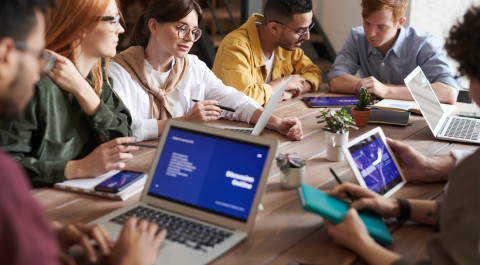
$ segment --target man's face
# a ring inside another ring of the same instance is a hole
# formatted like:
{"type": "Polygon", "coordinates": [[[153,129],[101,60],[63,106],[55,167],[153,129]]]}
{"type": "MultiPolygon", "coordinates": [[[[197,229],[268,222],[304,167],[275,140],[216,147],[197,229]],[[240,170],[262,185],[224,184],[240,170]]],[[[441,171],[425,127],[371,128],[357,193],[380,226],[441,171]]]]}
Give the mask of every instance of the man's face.
{"type": "Polygon", "coordinates": [[[278,45],[284,49],[292,51],[301,46],[304,41],[310,39],[310,32],[306,33],[301,38],[299,34],[300,34],[306,31],[312,23],[313,14],[310,10],[310,12],[301,14],[294,14],[292,20],[287,24],[283,25],[280,33],[278,45]]]}
{"type": "MultiPolygon", "coordinates": [[[[28,50],[23,50],[15,49],[10,52],[17,53],[10,57],[12,58],[7,67],[9,67],[12,73],[13,78],[10,83],[1,82],[1,85],[6,87],[1,87],[0,101],[3,106],[0,110],[0,117],[10,118],[19,118],[22,114],[24,109],[33,96],[35,84],[40,78],[41,71],[39,54],[28,50]]],[[[33,50],[42,50],[45,45],[45,28],[44,15],[39,11],[37,11],[35,16],[36,22],[24,42],[27,46],[33,50]]]]}
{"type": "Polygon", "coordinates": [[[363,25],[364,31],[370,45],[377,48],[381,51],[388,51],[393,45],[395,43],[397,31],[405,21],[404,17],[400,18],[398,22],[393,22],[393,12],[390,8],[386,10],[383,10],[372,13],[369,17],[363,19],[363,25]]]}

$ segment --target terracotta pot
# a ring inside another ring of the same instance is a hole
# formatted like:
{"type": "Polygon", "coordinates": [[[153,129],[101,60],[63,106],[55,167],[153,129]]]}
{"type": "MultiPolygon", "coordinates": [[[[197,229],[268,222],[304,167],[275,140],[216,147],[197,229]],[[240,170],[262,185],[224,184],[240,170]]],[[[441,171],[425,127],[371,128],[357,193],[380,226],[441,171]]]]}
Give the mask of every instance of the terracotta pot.
{"type": "Polygon", "coordinates": [[[351,113],[356,124],[356,126],[361,127],[365,127],[367,124],[372,111],[370,108],[366,108],[368,109],[365,111],[359,111],[354,108],[352,108],[351,111],[351,113]]]}

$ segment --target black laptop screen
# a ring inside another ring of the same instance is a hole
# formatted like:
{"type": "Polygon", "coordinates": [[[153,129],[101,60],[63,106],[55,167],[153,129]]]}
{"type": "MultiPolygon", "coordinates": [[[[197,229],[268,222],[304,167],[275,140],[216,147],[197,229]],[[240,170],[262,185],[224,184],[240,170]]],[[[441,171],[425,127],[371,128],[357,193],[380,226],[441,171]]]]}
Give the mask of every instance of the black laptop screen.
{"type": "Polygon", "coordinates": [[[246,222],[250,212],[269,150],[269,146],[263,145],[258,145],[246,142],[179,128],[171,127],[166,138],[149,190],[149,195],[175,202],[188,206],[204,210],[246,222]]]}

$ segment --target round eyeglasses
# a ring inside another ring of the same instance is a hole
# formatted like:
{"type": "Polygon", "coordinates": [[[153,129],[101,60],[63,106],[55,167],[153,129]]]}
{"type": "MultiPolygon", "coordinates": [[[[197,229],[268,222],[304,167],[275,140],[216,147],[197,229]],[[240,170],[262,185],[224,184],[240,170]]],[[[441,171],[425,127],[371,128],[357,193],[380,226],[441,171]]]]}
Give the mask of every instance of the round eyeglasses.
{"type": "Polygon", "coordinates": [[[103,16],[101,19],[101,21],[109,21],[112,26],[113,30],[116,32],[120,23],[120,20],[121,16],[119,15],[115,15],[117,16],[103,16]]]}
{"type": "Polygon", "coordinates": [[[315,23],[313,21],[311,25],[307,27],[303,27],[295,29],[291,28],[290,27],[286,25],[281,22],[274,20],[270,21],[273,22],[280,24],[283,27],[290,29],[291,31],[295,33],[299,36],[299,40],[302,40],[304,36],[308,33],[310,33],[313,28],[315,25],[315,23]]]}
{"type": "Polygon", "coordinates": [[[193,37],[192,39],[194,43],[195,42],[200,38],[202,34],[202,30],[198,28],[192,29],[191,29],[186,25],[178,25],[174,27],[177,29],[179,38],[184,39],[188,36],[191,36],[192,33],[193,37]]]}
{"type": "Polygon", "coordinates": [[[28,45],[21,41],[15,41],[15,45],[18,50],[23,51],[34,53],[38,55],[39,65],[41,70],[41,74],[45,74],[49,72],[55,64],[56,62],[56,58],[49,54],[44,51],[43,51],[29,47],[28,45]]]}

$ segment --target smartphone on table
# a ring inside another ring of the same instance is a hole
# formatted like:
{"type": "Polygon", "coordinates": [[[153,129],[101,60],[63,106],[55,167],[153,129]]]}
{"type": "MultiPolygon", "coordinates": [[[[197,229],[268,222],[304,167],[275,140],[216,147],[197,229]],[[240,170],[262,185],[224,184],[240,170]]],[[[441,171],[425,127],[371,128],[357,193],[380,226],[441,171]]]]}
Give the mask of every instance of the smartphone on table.
{"type": "Polygon", "coordinates": [[[117,193],[123,190],[132,184],[137,180],[143,177],[144,173],[140,172],[130,171],[120,171],[120,172],[116,174],[97,185],[94,189],[97,191],[109,192],[113,193],[117,193]]]}

